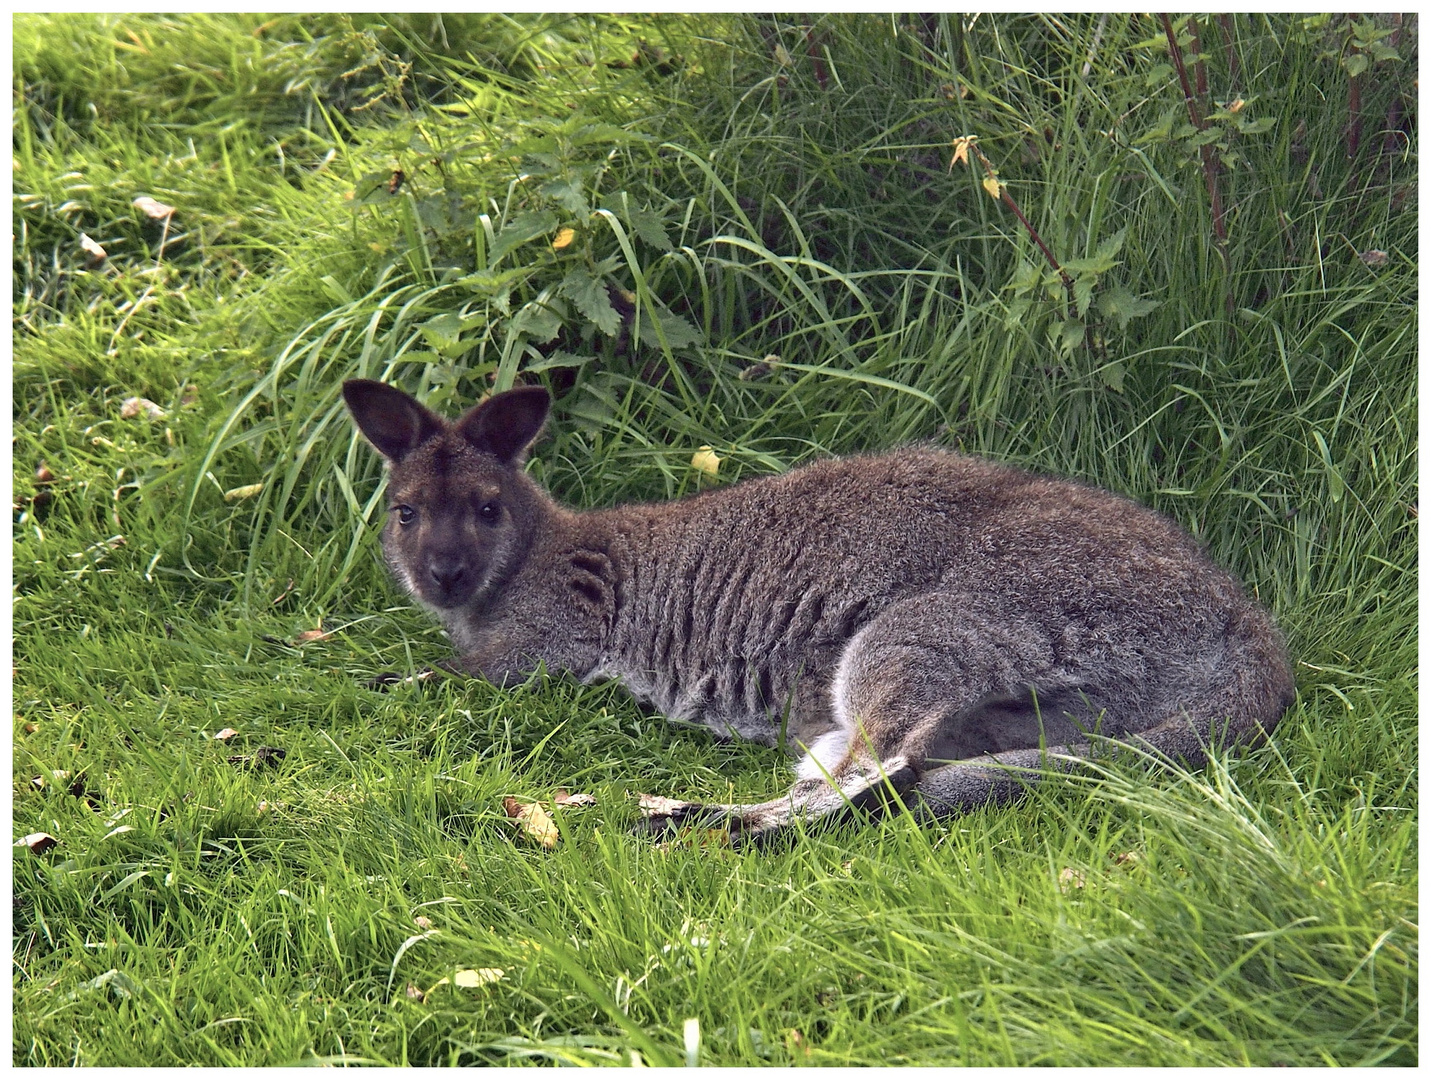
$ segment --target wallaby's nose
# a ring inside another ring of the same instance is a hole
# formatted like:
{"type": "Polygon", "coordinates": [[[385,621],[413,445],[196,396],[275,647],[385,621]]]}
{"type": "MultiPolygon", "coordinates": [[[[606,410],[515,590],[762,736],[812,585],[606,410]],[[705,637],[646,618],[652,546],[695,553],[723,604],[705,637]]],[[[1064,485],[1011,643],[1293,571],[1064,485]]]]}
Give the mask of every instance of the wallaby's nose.
{"type": "Polygon", "coordinates": [[[466,561],[460,557],[433,558],[429,564],[428,573],[443,592],[452,592],[462,583],[467,573],[466,561]]]}

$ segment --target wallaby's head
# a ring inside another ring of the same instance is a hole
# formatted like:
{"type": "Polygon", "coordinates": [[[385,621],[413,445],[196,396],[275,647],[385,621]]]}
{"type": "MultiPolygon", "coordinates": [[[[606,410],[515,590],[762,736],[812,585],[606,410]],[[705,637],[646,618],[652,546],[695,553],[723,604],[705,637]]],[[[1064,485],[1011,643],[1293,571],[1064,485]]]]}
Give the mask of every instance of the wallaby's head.
{"type": "Polygon", "coordinates": [[[344,399],[360,431],[388,462],[388,519],[383,536],[385,555],[396,576],[415,597],[436,609],[455,609],[486,598],[520,566],[544,517],[548,497],[521,470],[526,451],[539,434],[549,410],[549,394],[541,387],[523,387],[494,395],[453,423],[435,414],[403,391],[374,380],[356,379],[343,383],[344,399]]]}

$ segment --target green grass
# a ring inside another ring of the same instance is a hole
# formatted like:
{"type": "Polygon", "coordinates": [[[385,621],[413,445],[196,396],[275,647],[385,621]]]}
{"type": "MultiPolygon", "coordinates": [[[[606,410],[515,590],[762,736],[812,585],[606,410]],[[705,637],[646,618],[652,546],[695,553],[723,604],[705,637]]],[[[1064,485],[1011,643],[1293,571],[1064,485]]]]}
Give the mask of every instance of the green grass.
{"type": "Polygon", "coordinates": [[[826,16],[806,27],[761,17],[18,15],[15,19],[14,836],[48,831],[60,845],[13,856],[15,1064],[553,1063],[864,1064],[1414,1064],[1417,1060],[1415,30],[1360,76],[1363,145],[1347,157],[1347,24],[1281,16],[1232,16],[1236,72],[1216,23],[1200,26],[1210,92],[1249,127],[1225,141],[1226,267],[1179,87],[1148,17],[826,16]],[[1295,655],[1300,698],[1269,745],[1191,774],[1120,766],[935,826],[904,817],[813,832],[765,851],[734,850],[697,835],[663,845],[629,836],[637,792],[715,799],[769,797],[790,781],[780,754],[671,725],[609,687],[540,679],[514,691],[444,680],[371,693],[364,679],[442,660],[446,641],[385,577],[377,556],[381,469],[340,411],[341,379],[387,377],[450,412],[513,380],[546,382],[558,399],[532,473],[582,507],[680,495],[704,483],[689,458],[703,444],[723,455],[719,483],[835,453],[930,440],[1123,490],[1181,520],[1275,612],[1295,655]],[[1038,233],[1093,289],[1080,318],[1020,223],[951,152],[972,134],[1038,233]],[[594,793],[596,807],[557,813],[564,840],[550,853],[521,842],[501,800],[549,798],[557,787],[594,793]],[[142,194],[176,207],[168,232],[131,205],[142,194]],[[163,408],[161,419],[119,415],[135,395],[163,408]],[[480,987],[454,986],[457,971],[502,970],[480,987]],[[110,252],[97,264],[78,247],[82,232],[110,252]],[[275,767],[251,764],[261,746],[286,751],[275,767]]]}

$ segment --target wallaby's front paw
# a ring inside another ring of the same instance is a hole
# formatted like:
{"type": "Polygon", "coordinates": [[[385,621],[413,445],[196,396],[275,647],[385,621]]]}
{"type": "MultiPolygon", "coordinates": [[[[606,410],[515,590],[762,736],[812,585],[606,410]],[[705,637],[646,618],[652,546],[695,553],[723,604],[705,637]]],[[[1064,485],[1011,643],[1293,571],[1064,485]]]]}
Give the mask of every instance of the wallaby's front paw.
{"type": "Polygon", "coordinates": [[[684,801],[661,796],[640,795],[638,800],[643,817],[632,829],[633,833],[646,835],[673,831],[688,827],[720,827],[725,824],[726,808],[722,806],[684,801]]]}
{"type": "Polygon", "coordinates": [[[426,668],[407,677],[397,672],[382,672],[363,683],[364,688],[380,692],[385,692],[393,686],[403,684],[412,684],[429,680],[439,674],[432,669],[426,668]]]}

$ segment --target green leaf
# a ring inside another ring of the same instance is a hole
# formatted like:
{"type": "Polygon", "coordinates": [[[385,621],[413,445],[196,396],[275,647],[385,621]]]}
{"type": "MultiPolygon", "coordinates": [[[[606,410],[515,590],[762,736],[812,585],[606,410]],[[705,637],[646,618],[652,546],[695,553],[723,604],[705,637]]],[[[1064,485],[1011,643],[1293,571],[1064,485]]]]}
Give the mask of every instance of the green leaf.
{"type": "Polygon", "coordinates": [[[631,208],[628,215],[628,220],[632,228],[640,238],[648,244],[662,251],[671,251],[673,246],[666,232],[662,218],[656,213],[648,209],[631,208]]]}
{"type": "Polygon", "coordinates": [[[624,145],[636,142],[648,142],[653,140],[651,136],[636,133],[605,122],[597,122],[580,127],[571,137],[570,142],[573,147],[594,144],[613,144],[624,145]]]}
{"type": "Polygon", "coordinates": [[[1125,241],[1127,229],[1124,227],[1113,234],[1100,243],[1094,256],[1101,259],[1113,259],[1119,254],[1125,241]]]}
{"type": "Polygon", "coordinates": [[[569,271],[562,281],[561,292],[571,299],[581,313],[608,336],[616,336],[621,324],[621,318],[611,303],[605,282],[579,266],[569,271]]]}
{"type": "MultiPolygon", "coordinates": [[[[672,350],[698,344],[704,340],[702,336],[683,316],[663,309],[657,309],[654,314],[665,337],[667,344],[672,350]]],[[[653,310],[647,306],[642,313],[642,320],[645,325],[640,328],[638,336],[641,344],[659,347],[660,340],[650,322],[653,310]]]]}
{"type": "Polygon", "coordinates": [[[503,256],[517,247],[549,232],[557,226],[559,219],[553,211],[530,211],[519,214],[508,221],[496,238],[489,255],[489,265],[493,264],[503,256]]]}
{"type": "Polygon", "coordinates": [[[1059,334],[1059,350],[1065,353],[1070,352],[1083,342],[1085,334],[1085,327],[1082,321],[1078,319],[1071,319],[1063,322],[1059,334]]]}
{"type": "Polygon", "coordinates": [[[1380,62],[1402,59],[1397,49],[1379,42],[1370,46],[1370,51],[1373,61],[1380,62]]]}
{"type": "Polygon", "coordinates": [[[1114,361],[1098,369],[1097,373],[1102,382],[1108,387],[1118,393],[1123,393],[1126,368],[1122,361],[1114,361]]]}
{"type": "Polygon", "coordinates": [[[594,356],[572,354],[558,349],[540,359],[524,365],[523,370],[530,373],[536,373],[556,368],[569,368],[580,367],[594,361],[594,356]]]}
{"type": "Polygon", "coordinates": [[[590,215],[590,206],[585,194],[581,180],[576,178],[562,178],[545,183],[540,189],[542,193],[554,199],[571,214],[583,219],[590,215]]]}
{"type": "Polygon", "coordinates": [[[371,205],[392,199],[394,195],[389,189],[393,174],[391,169],[368,173],[358,181],[353,192],[353,206],[371,205]]]}
{"type": "Polygon", "coordinates": [[[500,271],[481,271],[458,278],[456,283],[464,286],[476,293],[490,296],[509,288],[516,281],[525,279],[532,273],[531,268],[523,266],[500,271]]]}
{"type": "Polygon", "coordinates": [[[542,302],[532,301],[521,308],[513,318],[511,325],[511,333],[523,335],[531,341],[540,344],[553,340],[561,330],[565,313],[556,301],[542,302]]]}
{"type": "MultiPolygon", "coordinates": [[[[1174,73],[1173,67],[1166,63],[1158,63],[1151,68],[1145,78],[1144,87],[1150,89],[1168,81],[1174,73]]],[[[1160,39],[1160,43],[1165,47],[1166,43],[1160,39]]]]}
{"type": "Polygon", "coordinates": [[[429,319],[419,328],[427,342],[435,348],[457,341],[463,329],[462,319],[453,312],[444,312],[429,319]]]}
{"type": "Polygon", "coordinates": [[[1159,306],[1160,302],[1140,298],[1131,293],[1121,282],[1111,282],[1101,291],[1098,308],[1105,318],[1114,320],[1118,323],[1120,331],[1126,330],[1127,325],[1132,319],[1142,317],[1150,313],[1159,306]]]}
{"type": "Polygon", "coordinates": [[[1350,76],[1355,77],[1360,75],[1366,71],[1370,64],[1369,59],[1362,53],[1352,53],[1343,59],[1342,64],[1350,76]]]}
{"type": "Polygon", "coordinates": [[[1239,122],[1237,126],[1241,134],[1252,135],[1264,133],[1270,130],[1275,126],[1276,120],[1272,117],[1265,117],[1254,120],[1239,122]]]}
{"type": "Polygon", "coordinates": [[[1090,304],[1094,287],[1097,280],[1096,274],[1083,274],[1075,279],[1073,293],[1077,311],[1080,319],[1086,314],[1090,304]]]}
{"type": "Polygon", "coordinates": [[[1020,262],[1009,282],[1004,288],[1014,292],[1016,296],[1021,296],[1038,288],[1042,282],[1043,275],[1040,267],[1029,261],[1025,260],[1020,262]]]}

